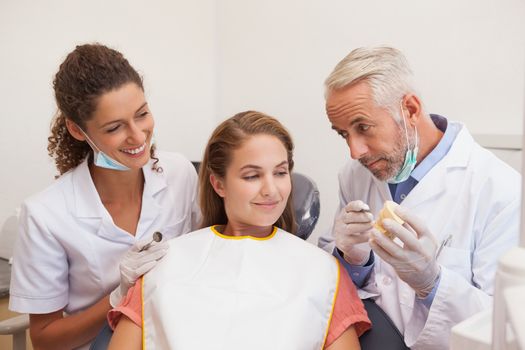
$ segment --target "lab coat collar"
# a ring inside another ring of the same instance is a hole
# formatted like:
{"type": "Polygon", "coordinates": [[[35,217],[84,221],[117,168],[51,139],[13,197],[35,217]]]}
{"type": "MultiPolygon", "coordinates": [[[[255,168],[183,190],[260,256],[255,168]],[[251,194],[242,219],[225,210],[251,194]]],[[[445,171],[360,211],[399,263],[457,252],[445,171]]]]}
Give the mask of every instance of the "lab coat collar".
{"type": "Polygon", "coordinates": [[[442,161],[447,169],[456,168],[463,168],[467,167],[470,158],[474,147],[475,147],[475,142],[472,136],[469,132],[466,127],[463,123],[455,122],[451,122],[449,123],[455,125],[461,129],[456,137],[456,138],[449,151],[442,161]]]}
{"type": "Polygon", "coordinates": [[[112,218],[107,210],[102,203],[90,174],[87,159],[73,170],[72,179],[75,208],[74,212],[78,218],[89,219],[99,219],[100,223],[97,230],[97,235],[116,242],[131,244],[135,241],[144,239],[151,234],[151,229],[162,211],[159,195],[168,187],[165,173],[156,173],[151,169],[152,161],[148,162],[143,168],[145,181],[142,202],[142,208],[135,236],[133,236],[116,226],[112,218]]]}
{"type": "Polygon", "coordinates": [[[75,206],[74,210],[76,217],[83,218],[99,218],[103,217],[106,211],[97,192],[89,171],[88,162],[88,158],[87,158],[72,171],[72,190],[74,197],[75,206]]]}
{"type": "Polygon", "coordinates": [[[168,187],[166,176],[165,172],[157,172],[152,169],[153,160],[149,160],[151,161],[142,168],[144,175],[145,181],[144,192],[144,196],[149,195],[147,196],[154,197],[158,193],[168,187]]]}
{"type": "MultiPolygon", "coordinates": [[[[449,122],[450,125],[454,125],[460,129],[453,143],[448,152],[421,180],[411,191],[406,198],[401,204],[405,207],[411,209],[429,200],[433,200],[438,196],[445,191],[448,181],[451,181],[451,170],[455,168],[466,168],[469,162],[475,143],[472,137],[466,128],[462,123],[454,122],[449,122]]],[[[393,200],[387,183],[378,179],[374,176],[371,176],[373,182],[378,190],[382,201],[393,200]]],[[[364,166],[362,171],[370,172],[364,166]]],[[[362,185],[368,186],[366,183],[362,185]]]]}
{"type": "Polygon", "coordinates": [[[146,235],[151,235],[152,227],[156,220],[163,210],[169,210],[169,208],[163,208],[159,198],[163,191],[167,189],[168,185],[166,176],[167,174],[163,172],[159,173],[151,169],[152,167],[153,161],[149,161],[143,168],[144,177],[145,181],[140,219],[138,223],[136,238],[140,239],[146,235]]]}
{"type": "MultiPolygon", "coordinates": [[[[415,207],[425,202],[434,200],[445,191],[448,183],[457,180],[453,178],[454,174],[453,169],[462,168],[466,168],[469,162],[475,142],[470,134],[464,125],[458,123],[461,129],[450,149],[443,159],[436,164],[421,180],[412,190],[401,204],[410,209],[415,207]]],[[[388,185],[385,186],[388,191],[388,185]]]]}
{"type": "MultiPolygon", "coordinates": [[[[106,217],[112,219],[103,205],[96,189],[89,170],[87,157],[83,162],[74,169],[72,173],[72,188],[75,206],[74,210],[76,217],[93,218],[101,218],[106,217]]],[[[143,171],[145,180],[141,217],[153,218],[157,215],[160,205],[155,198],[157,194],[167,188],[167,181],[164,173],[156,173],[151,169],[152,160],[143,167],[143,171]]]]}

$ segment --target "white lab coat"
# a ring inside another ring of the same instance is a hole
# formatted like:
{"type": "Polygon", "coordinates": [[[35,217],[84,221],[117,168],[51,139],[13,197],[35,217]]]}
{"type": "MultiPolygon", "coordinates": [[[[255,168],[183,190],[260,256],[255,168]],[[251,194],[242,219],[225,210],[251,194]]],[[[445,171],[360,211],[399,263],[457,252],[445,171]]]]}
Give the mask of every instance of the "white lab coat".
{"type": "Polygon", "coordinates": [[[118,265],[122,255],[137,241],[150,238],[155,231],[161,231],[166,240],[194,230],[201,215],[197,205],[197,174],[191,163],[181,155],[173,153],[158,152],[159,164],[164,172],[158,173],[151,170],[152,161],[143,167],[145,181],[141,214],[135,237],[115,225],[110,215],[103,205],[90,175],[87,160],[55,181],[50,187],[26,200],[23,205],[20,218],[19,233],[14,251],[10,291],[10,309],[17,312],[38,314],[52,312],[65,308],[66,313],[71,314],[82,310],[92,305],[109,293],[118,285],[120,279],[118,265]]]}
{"type": "MultiPolygon", "coordinates": [[[[494,279],[498,258],[517,243],[519,231],[521,177],[516,171],[476,143],[463,125],[459,124],[461,129],[447,155],[427,173],[401,204],[412,213],[422,218],[439,243],[443,242],[447,235],[452,234],[452,240],[443,250],[438,259],[441,269],[441,279],[430,310],[417,299],[413,290],[399,278],[391,266],[375,255],[375,266],[368,281],[359,292],[362,298],[374,296],[378,305],[388,314],[404,336],[406,344],[413,349],[448,349],[451,327],[475,313],[491,306],[494,287],[494,279]]],[[[378,180],[357,161],[350,160],[339,173],[340,195],[339,212],[348,202],[359,199],[369,204],[372,213],[376,216],[386,200],[391,200],[391,195],[387,184],[378,180]]],[[[333,227],[319,240],[319,245],[331,252],[334,248],[333,227]]]]}

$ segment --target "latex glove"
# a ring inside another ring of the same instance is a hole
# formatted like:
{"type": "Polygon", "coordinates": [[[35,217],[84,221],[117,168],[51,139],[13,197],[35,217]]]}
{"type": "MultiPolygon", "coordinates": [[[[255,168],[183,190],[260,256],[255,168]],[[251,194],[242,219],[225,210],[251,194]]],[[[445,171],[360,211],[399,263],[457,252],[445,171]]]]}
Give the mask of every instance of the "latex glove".
{"type": "Polygon", "coordinates": [[[394,212],[406,222],[403,226],[391,219],[387,219],[383,220],[383,226],[388,232],[392,233],[396,236],[404,243],[403,248],[384,235],[377,231],[374,232],[370,240],[370,245],[375,253],[392,266],[396,271],[399,277],[414,289],[418,297],[424,298],[432,291],[440,273],[440,268],[436,261],[437,242],[435,238],[420,219],[410,214],[403,207],[398,207],[394,212]]]}
{"type": "Polygon", "coordinates": [[[341,211],[335,220],[334,229],[335,241],[336,247],[344,253],[344,257],[346,261],[353,265],[364,265],[369,259],[371,249],[368,243],[370,237],[370,233],[373,229],[373,215],[368,211],[370,206],[359,200],[348,203],[341,211]]]}
{"type": "Polygon", "coordinates": [[[154,242],[147,250],[139,251],[142,247],[151,242],[151,238],[143,241],[136,242],[126,253],[122,258],[119,265],[120,273],[120,283],[115,290],[112,291],[110,295],[110,304],[114,307],[118,306],[130,287],[134,285],[137,279],[152,269],[157,263],[167,252],[169,245],[166,239],[159,242],[154,242]]]}

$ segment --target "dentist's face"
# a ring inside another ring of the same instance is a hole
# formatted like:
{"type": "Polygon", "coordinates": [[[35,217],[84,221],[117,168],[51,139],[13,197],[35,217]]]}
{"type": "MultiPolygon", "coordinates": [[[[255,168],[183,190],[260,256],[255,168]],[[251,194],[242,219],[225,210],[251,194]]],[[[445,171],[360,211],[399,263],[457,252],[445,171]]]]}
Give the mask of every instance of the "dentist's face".
{"type": "Polygon", "coordinates": [[[131,169],[138,169],[145,165],[150,158],[150,143],[154,126],[154,121],[141,88],[134,83],[129,83],[104,94],[98,99],[97,107],[92,117],[86,124],[85,131],[98,148],[112,158],[131,169]]]}
{"type": "Polygon", "coordinates": [[[371,172],[378,179],[384,181],[389,179],[396,175],[403,164],[408,145],[402,128],[394,119],[387,109],[376,106],[369,85],[365,82],[361,82],[354,85],[330,92],[327,97],[326,104],[326,112],[334,130],[346,140],[352,158],[357,160],[371,172]]]}
{"type": "Polygon", "coordinates": [[[224,199],[225,209],[228,219],[228,226],[234,234],[243,235],[256,233],[271,230],[271,226],[278,220],[284,210],[291,191],[291,180],[288,167],[287,150],[277,137],[264,134],[259,134],[248,138],[241,147],[232,152],[232,160],[226,171],[225,179],[219,179],[219,184],[215,188],[218,194],[224,199]]]}

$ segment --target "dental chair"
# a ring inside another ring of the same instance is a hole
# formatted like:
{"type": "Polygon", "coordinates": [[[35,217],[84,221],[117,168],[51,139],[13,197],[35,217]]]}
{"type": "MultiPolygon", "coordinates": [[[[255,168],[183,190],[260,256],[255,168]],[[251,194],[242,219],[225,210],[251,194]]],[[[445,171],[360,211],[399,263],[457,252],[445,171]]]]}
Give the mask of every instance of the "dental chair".
{"type": "MultiPolygon", "coordinates": [[[[320,198],[318,189],[314,181],[301,173],[292,172],[292,191],[295,214],[295,219],[297,226],[297,230],[296,235],[305,240],[310,236],[314,229],[318,220],[320,213],[320,198]]],[[[91,345],[90,350],[106,350],[111,338],[112,332],[107,324],[97,336],[91,345]]],[[[200,162],[192,162],[197,172],[199,172],[200,162]]]]}
{"type": "Polygon", "coordinates": [[[293,172],[292,175],[293,191],[292,189],[294,212],[295,210],[295,219],[297,226],[297,230],[295,234],[302,239],[307,240],[313,231],[319,218],[320,212],[320,200],[319,191],[314,181],[305,175],[297,172],[293,172]]]}

